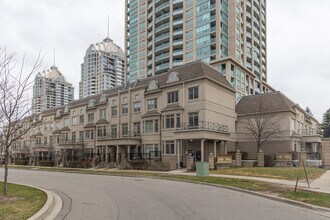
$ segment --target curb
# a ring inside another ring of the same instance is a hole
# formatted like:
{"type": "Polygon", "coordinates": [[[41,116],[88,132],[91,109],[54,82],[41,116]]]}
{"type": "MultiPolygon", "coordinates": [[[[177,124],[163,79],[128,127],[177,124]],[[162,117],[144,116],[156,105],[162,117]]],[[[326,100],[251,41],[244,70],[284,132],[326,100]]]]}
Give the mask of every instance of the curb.
{"type": "MultiPolygon", "coordinates": [[[[160,179],[175,181],[184,182],[195,184],[205,185],[223,188],[248,194],[268,199],[274,200],[280,202],[289,204],[297,206],[304,208],[310,209],[316,211],[320,211],[325,212],[327,213],[323,215],[330,218],[330,208],[327,208],[319,206],[309,204],[284,198],[265,194],[248,190],[238,188],[229,186],[219,185],[210,183],[196,182],[187,180],[183,180],[167,178],[155,178],[160,179]]],[[[147,177],[141,177],[144,178],[149,178],[147,177]]]]}
{"type": "MultiPolygon", "coordinates": [[[[47,200],[44,206],[36,213],[31,217],[27,220],[40,220],[44,219],[50,214],[53,209],[55,205],[55,201],[53,193],[51,191],[42,189],[41,188],[37,188],[37,189],[41,190],[46,193],[47,196],[47,200]]],[[[35,188],[37,187],[33,187],[35,188]]]]}
{"type": "Polygon", "coordinates": [[[9,182],[19,185],[21,185],[37,189],[43,191],[45,194],[46,192],[47,198],[46,202],[44,205],[39,211],[29,218],[26,220],[53,220],[59,213],[62,208],[63,204],[61,197],[56,193],[52,191],[41,188],[35,186],[24,184],[13,182],[9,182]]]}
{"type": "Polygon", "coordinates": [[[63,204],[63,202],[60,196],[56,193],[52,191],[37,187],[33,186],[29,186],[38,189],[46,193],[47,197],[47,200],[44,206],[36,213],[31,217],[27,220],[53,220],[58,215],[62,208],[63,204]]]}

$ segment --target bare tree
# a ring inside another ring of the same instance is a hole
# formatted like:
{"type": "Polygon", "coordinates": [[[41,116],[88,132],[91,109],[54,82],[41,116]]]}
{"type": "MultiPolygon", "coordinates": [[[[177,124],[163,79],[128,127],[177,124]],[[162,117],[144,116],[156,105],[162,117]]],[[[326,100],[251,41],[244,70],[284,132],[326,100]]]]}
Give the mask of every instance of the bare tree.
{"type": "Polygon", "coordinates": [[[8,53],[6,48],[0,48],[0,138],[1,136],[0,143],[4,150],[4,162],[5,166],[4,181],[3,195],[7,196],[8,165],[10,154],[10,149],[13,144],[29,131],[33,119],[31,115],[31,98],[29,98],[29,91],[31,90],[33,83],[32,77],[41,65],[42,59],[39,55],[32,67],[28,72],[25,72],[24,65],[25,57],[23,57],[22,64],[18,67],[16,66],[17,62],[15,59],[15,53],[8,53]]]}
{"type": "Polygon", "coordinates": [[[244,108],[245,113],[241,115],[238,121],[240,125],[244,131],[244,135],[250,137],[256,141],[257,149],[257,153],[262,150],[264,145],[279,134],[280,130],[280,118],[277,112],[276,114],[269,103],[269,100],[267,100],[262,96],[254,98],[253,102],[248,102],[243,105],[239,107],[244,108]]]}

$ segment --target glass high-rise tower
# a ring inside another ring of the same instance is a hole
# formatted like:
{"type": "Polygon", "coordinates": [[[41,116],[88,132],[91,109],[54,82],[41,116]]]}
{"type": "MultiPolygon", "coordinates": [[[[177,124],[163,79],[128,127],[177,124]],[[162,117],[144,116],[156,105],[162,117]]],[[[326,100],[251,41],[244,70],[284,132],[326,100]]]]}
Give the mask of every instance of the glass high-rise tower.
{"type": "Polygon", "coordinates": [[[101,42],[95,44],[91,44],[87,50],[84,59],[84,61],[81,65],[81,80],[79,84],[79,98],[81,98],[101,93],[102,92],[107,89],[122,85],[125,83],[125,55],[122,49],[117,45],[113,41],[113,40],[108,37],[101,42]]]}
{"type": "MultiPolygon", "coordinates": [[[[217,67],[221,64],[223,59],[231,58],[231,63],[236,67],[241,69],[248,75],[241,80],[251,77],[253,89],[247,92],[243,91],[240,95],[253,94],[268,90],[270,86],[266,83],[267,77],[266,48],[266,0],[142,0],[126,0],[126,48],[128,81],[133,81],[137,79],[159,74],[165,72],[170,68],[197,60],[202,60],[217,67]]],[[[231,71],[224,71],[231,75],[231,71]]],[[[230,75],[226,78],[230,81],[230,75]]]]}

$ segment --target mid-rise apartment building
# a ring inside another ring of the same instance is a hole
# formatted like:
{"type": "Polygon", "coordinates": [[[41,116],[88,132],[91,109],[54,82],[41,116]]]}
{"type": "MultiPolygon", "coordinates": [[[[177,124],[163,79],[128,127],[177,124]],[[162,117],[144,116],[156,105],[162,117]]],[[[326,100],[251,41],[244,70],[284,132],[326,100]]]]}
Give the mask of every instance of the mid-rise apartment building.
{"type": "Polygon", "coordinates": [[[74,89],[71,83],[67,82],[65,78],[61,72],[60,72],[56,66],[52,66],[49,70],[44,71],[37,74],[35,78],[33,88],[32,111],[33,114],[38,114],[44,111],[52,108],[66,105],[70,102],[74,100],[74,89]]]}
{"type": "Polygon", "coordinates": [[[126,82],[125,69],[125,56],[123,50],[117,45],[113,41],[113,40],[108,37],[101,42],[94,44],[90,45],[85,54],[84,61],[81,65],[81,80],[79,84],[79,98],[81,98],[101,93],[105,90],[118,86],[122,85],[126,82]]]}
{"type": "MultiPolygon", "coordinates": [[[[253,93],[238,91],[237,98],[243,95],[256,94],[265,90],[272,90],[266,82],[267,78],[266,49],[266,0],[164,0],[126,0],[126,42],[127,68],[130,81],[166,72],[170,68],[194,61],[201,60],[207,63],[216,63],[222,59],[230,57],[235,68],[245,68],[252,74],[253,93]]],[[[230,79],[230,74],[225,77],[230,79]]]]}
{"type": "Polygon", "coordinates": [[[281,132],[262,150],[266,153],[295,153],[304,148],[311,153],[320,151],[320,136],[317,132],[318,128],[318,122],[282,94],[278,92],[243,97],[237,106],[235,100],[235,90],[225,78],[214,68],[202,62],[198,61],[171,69],[166,73],[139,80],[133,83],[103,91],[103,93],[76,100],[64,106],[42,112],[38,117],[34,118],[31,130],[15,143],[11,149],[13,162],[21,160],[27,163],[41,164],[48,161],[59,165],[75,167],[83,166],[82,162],[98,166],[125,167],[157,161],[158,165],[165,166],[169,169],[174,169],[187,166],[188,156],[193,156],[196,161],[208,161],[210,156],[223,156],[238,150],[248,155],[249,159],[255,159],[256,150],[254,141],[240,129],[240,121],[247,117],[251,117],[252,108],[259,99],[264,97],[272,110],[261,114],[275,114],[281,118],[281,132]]]}

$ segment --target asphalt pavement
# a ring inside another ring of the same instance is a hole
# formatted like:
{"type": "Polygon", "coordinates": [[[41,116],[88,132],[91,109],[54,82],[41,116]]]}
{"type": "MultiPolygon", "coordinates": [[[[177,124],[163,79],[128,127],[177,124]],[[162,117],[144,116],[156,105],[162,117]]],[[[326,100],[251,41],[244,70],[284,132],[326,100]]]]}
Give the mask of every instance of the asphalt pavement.
{"type": "MultiPolygon", "coordinates": [[[[135,220],[161,219],[172,220],[180,219],[230,220],[241,219],[248,220],[263,219],[267,220],[278,219],[284,219],[289,220],[294,219],[305,220],[329,219],[323,213],[300,207],[223,188],[183,182],[164,180],[130,177],[123,177],[52,172],[9,169],[9,181],[24,184],[32,185],[55,191],[62,197],[64,202],[65,214],[62,213],[62,219],[77,220],[91,219],[96,220],[112,219],[135,220]]],[[[3,169],[0,169],[0,176],[3,176],[3,169]]]]}

